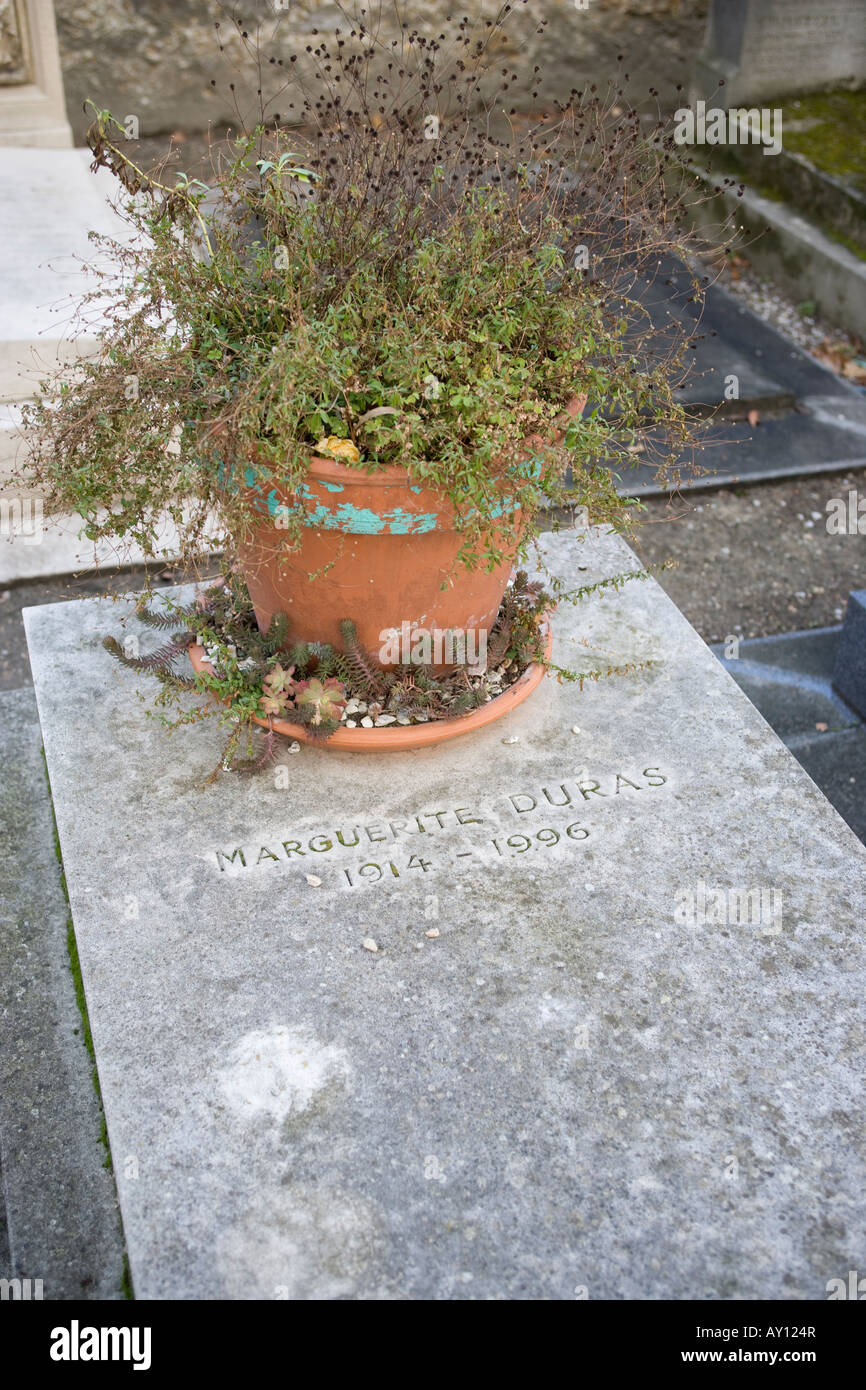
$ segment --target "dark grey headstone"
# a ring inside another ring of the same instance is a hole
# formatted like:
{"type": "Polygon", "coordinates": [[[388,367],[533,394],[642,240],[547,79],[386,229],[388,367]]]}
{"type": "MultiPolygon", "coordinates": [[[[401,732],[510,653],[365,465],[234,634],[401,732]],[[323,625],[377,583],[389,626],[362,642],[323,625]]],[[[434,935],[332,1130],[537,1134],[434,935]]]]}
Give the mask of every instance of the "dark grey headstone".
{"type": "Polygon", "coordinates": [[[833,679],[834,688],[862,717],[866,718],[866,589],[850,593],[837,651],[833,679]]]}

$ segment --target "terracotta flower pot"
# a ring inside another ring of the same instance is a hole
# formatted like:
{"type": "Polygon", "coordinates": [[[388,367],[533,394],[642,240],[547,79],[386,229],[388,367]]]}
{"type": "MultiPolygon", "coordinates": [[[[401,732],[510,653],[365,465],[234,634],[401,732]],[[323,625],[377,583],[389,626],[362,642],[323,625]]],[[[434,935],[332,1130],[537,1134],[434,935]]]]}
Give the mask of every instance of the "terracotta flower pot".
{"type": "MultiPolygon", "coordinates": [[[[286,612],[291,640],[328,642],[342,648],[340,620],[353,618],[364,650],[378,658],[385,631],[412,628],[451,630],[488,634],[495,620],[512,570],[516,543],[508,548],[505,559],[489,573],[481,567],[470,571],[456,560],[464,538],[455,528],[454,508],[447,498],[416,481],[401,467],[388,467],[371,475],[330,458],[312,457],[301,498],[284,490],[277,481],[253,503],[254,524],[251,533],[239,547],[239,559],[260,628],[266,630],[275,612],[286,612]],[[279,527],[280,517],[300,506],[306,511],[300,548],[290,552],[285,549],[286,530],[279,527]]],[[[575,418],[583,409],[586,398],[573,397],[557,424],[566,425],[565,414],[575,418]]],[[[528,454],[544,441],[537,435],[526,440],[528,454]]],[[[556,428],[548,440],[559,443],[564,431],[556,428]]]]}

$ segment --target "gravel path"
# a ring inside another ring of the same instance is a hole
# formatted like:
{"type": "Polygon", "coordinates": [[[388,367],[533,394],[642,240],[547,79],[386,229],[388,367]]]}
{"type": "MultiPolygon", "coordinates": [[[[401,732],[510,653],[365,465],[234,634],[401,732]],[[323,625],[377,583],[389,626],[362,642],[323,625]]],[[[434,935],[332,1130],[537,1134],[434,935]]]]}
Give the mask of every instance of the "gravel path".
{"type": "Polygon", "coordinates": [[[656,564],[671,556],[679,567],[659,576],[660,583],[706,641],[723,641],[729,634],[754,637],[836,624],[842,620],[849,591],[866,587],[866,535],[830,535],[826,528],[828,499],[846,498],[851,490],[866,500],[866,470],[724,489],[670,504],[663,498],[649,498],[633,545],[647,564],[656,564]]]}

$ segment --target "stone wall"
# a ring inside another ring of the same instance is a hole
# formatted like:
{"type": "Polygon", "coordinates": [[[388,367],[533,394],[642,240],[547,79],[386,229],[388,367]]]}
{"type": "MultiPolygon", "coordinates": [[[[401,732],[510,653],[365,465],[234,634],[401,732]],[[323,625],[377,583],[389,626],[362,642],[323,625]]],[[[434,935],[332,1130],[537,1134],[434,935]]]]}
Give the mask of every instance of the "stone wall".
{"type": "MultiPolygon", "coordinates": [[[[88,96],[120,117],[138,116],[142,137],[177,130],[196,133],[214,124],[237,122],[226,63],[219,53],[213,23],[220,17],[228,55],[240,56],[241,46],[226,11],[212,0],[55,0],[68,112],[79,143],[89,122],[81,107],[88,96]]],[[[528,79],[536,62],[542,69],[542,92],[549,97],[615,75],[620,51],[636,93],[645,97],[649,85],[659,88],[666,105],[676,105],[675,85],[687,82],[693,58],[702,41],[706,20],[706,0],[587,0],[587,9],[578,8],[582,0],[534,0],[514,15],[510,30],[512,42],[500,50],[503,58],[518,62],[528,79]],[[537,32],[541,17],[548,21],[545,30],[537,32]]],[[[253,29],[258,22],[266,31],[276,30],[271,51],[282,58],[304,50],[314,28],[324,33],[347,24],[329,0],[250,0],[240,11],[253,29]]],[[[494,15],[492,0],[405,0],[401,8],[413,25],[426,34],[436,33],[448,14],[494,15]]],[[[253,111],[256,82],[249,64],[241,108],[253,111]]],[[[527,86],[515,104],[532,106],[531,92],[527,86]]]]}

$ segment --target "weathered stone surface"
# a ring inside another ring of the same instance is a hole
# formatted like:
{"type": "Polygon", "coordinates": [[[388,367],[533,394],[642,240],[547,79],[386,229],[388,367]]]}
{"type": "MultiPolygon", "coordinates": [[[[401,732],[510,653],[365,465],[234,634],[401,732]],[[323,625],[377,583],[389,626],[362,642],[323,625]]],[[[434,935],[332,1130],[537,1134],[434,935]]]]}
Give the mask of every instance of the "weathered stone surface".
{"type": "MultiPolygon", "coordinates": [[[[866,852],[653,581],[557,614],[555,659],[567,666],[607,665],[654,660],[652,668],[584,686],[549,681],[506,721],[439,749],[375,758],[306,748],[263,777],[202,784],[219,746],[208,723],[167,738],[134,697],[144,680],[111,662],[100,639],[120,627],[122,607],[94,600],[27,610],[28,637],[137,1296],[193,1298],[825,1298],[826,1283],[862,1263],[864,1167],[858,1113],[862,1083],[860,939],[866,906],[866,852]],[[731,890],[764,890],[761,916],[738,922],[731,890]]],[[[635,565],[620,541],[567,534],[544,539],[551,568],[582,583],[635,565]]]]}
{"type": "Polygon", "coordinates": [[[100,1139],[102,1117],[76,999],[67,946],[67,911],[55,849],[50,800],[44,772],[39,722],[30,690],[0,693],[0,930],[0,1142],[8,1223],[6,1261],[0,1236],[0,1276],[41,1281],[45,1300],[120,1299],[124,1251],[113,1178],[105,1166],[106,1151],[100,1139]]]}
{"type": "MultiPolygon", "coordinates": [[[[692,407],[704,405],[719,409],[719,417],[704,427],[698,461],[705,473],[690,481],[688,487],[716,487],[747,478],[754,480],[824,472],[866,465],[866,404],[856,388],[791,342],[724,288],[713,284],[707,289],[692,370],[678,396],[692,407]],[[724,392],[733,379],[736,384],[737,399],[726,400],[724,392]],[[749,423],[748,415],[754,408],[760,412],[760,429],[749,423]]],[[[623,473],[622,491],[645,494],[667,493],[651,464],[644,463],[623,473]]],[[[684,274],[680,268],[671,275],[667,289],[673,312],[682,314],[684,274]]],[[[681,460],[687,478],[692,456],[686,453],[681,460]]],[[[866,313],[866,275],[859,272],[866,313]]],[[[849,300],[856,310],[856,295],[849,300]]]]}
{"type": "MultiPolygon", "coordinates": [[[[115,542],[88,542],[82,535],[85,520],[75,513],[46,518],[39,492],[23,485],[16,476],[26,458],[19,402],[33,396],[40,381],[64,363],[98,353],[99,305],[95,301],[86,306],[81,336],[75,339],[73,331],[83,295],[96,289],[96,279],[84,267],[108,267],[103,253],[89,238],[89,232],[123,242],[131,231],[107,200],[118,195],[118,186],[106,171],[89,172],[89,153],[75,150],[0,148],[0,242],[3,246],[5,272],[0,289],[0,584],[144,561],[142,550],[115,542]]],[[[165,517],[157,552],[166,559],[177,553],[177,528],[165,517]]]]}
{"type": "Polygon", "coordinates": [[[860,85],[866,77],[866,16],[861,0],[824,0],[817,6],[813,0],[711,0],[706,42],[699,57],[694,84],[696,96],[717,99],[717,104],[727,106],[845,84],[860,85]]]}

